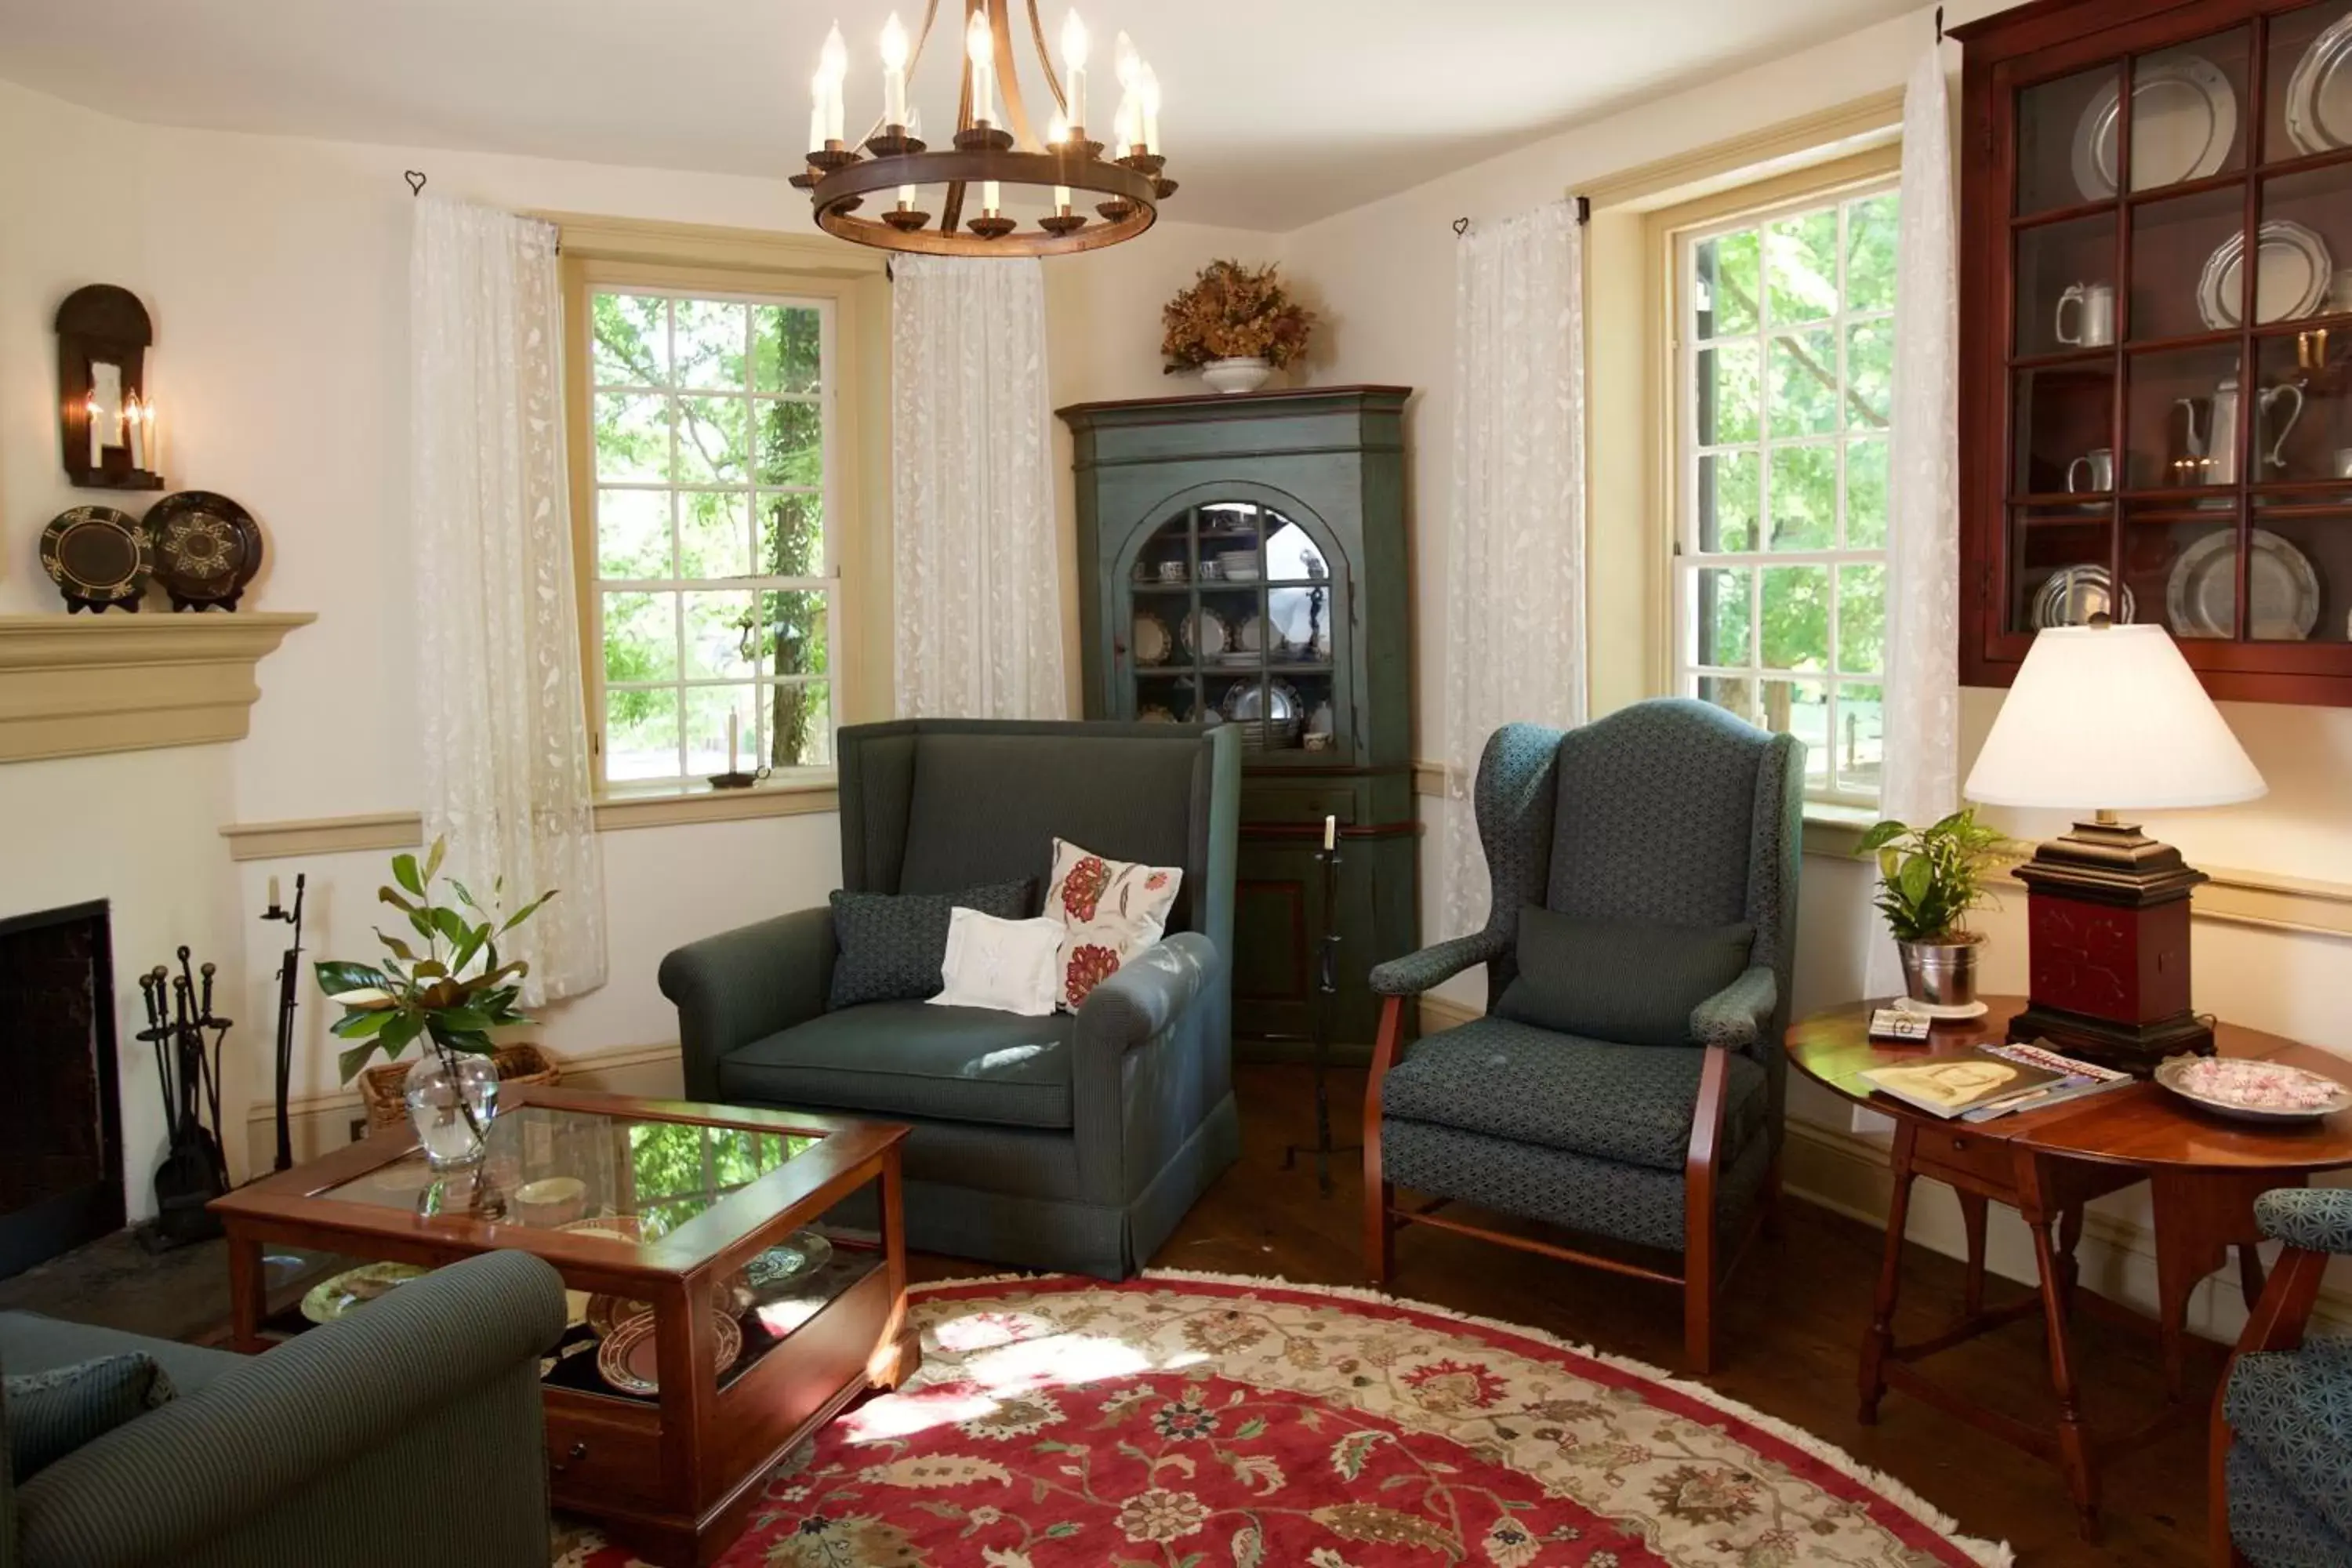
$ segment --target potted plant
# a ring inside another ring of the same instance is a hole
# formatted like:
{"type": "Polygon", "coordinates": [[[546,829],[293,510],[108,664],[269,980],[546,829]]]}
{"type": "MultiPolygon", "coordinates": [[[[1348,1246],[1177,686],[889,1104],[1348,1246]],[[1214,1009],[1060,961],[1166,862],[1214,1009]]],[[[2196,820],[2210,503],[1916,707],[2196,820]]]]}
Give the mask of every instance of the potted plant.
{"type": "Polygon", "coordinates": [[[1989,899],[1983,880],[2001,836],[1976,820],[1974,806],[1966,806],[1928,826],[1916,829],[1896,820],[1880,821],[1861,837],[1856,855],[1876,855],[1882,886],[1874,901],[1896,942],[1908,998],[1937,1007],[1969,1007],[1976,1004],[1977,951],[1983,939],[1964,924],[1969,913],[1989,899]]]}
{"type": "Polygon", "coordinates": [[[1273,263],[1254,270],[1228,258],[1213,261],[1163,308],[1165,373],[1199,369],[1205,382],[1221,393],[1248,392],[1262,386],[1275,371],[1303,355],[1314,321],[1313,315],[1290,299],[1273,263]]]}
{"type": "Polygon", "coordinates": [[[326,997],[344,1008],[331,1032],[352,1044],[338,1059],[346,1084],[366,1069],[372,1121],[379,1100],[404,1105],[429,1160],[437,1170],[467,1166],[482,1158],[486,1131],[496,1112],[501,1054],[515,1053],[521,1076],[552,1078],[551,1070],[534,1047],[497,1047],[489,1031],[532,1021],[516,1008],[526,962],[500,959],[497,940],[520,927],[555,894],[551,889],[502,919],[496,910],[503,881],[493,887],[491,909],[482,908],[461,881],[448,880],[457,903],[438,903],[433,890],[446,853],[446,840],[436,840],[422,865],[412,853],[394,857],[394,883],[379,889],[379,900],[400,911],[422,944],[377,930],[387,955],[375,965],[326,959],[314,966],[326,997]],[[405,1065],[397,1059],[411,1044],[422,1040],[426,1047],[418,1061],[405,1065]],[[382,1053],[387,1065],[366,1068],[370,1057],[382,1053]]]}

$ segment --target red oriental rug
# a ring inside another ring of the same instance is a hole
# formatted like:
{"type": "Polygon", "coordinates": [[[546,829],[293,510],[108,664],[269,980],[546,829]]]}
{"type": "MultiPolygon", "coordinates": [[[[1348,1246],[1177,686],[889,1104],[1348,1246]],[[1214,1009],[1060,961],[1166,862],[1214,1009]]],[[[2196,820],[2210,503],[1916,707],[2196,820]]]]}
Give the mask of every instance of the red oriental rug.
{"type": "MultiPolygon", "coordinates": [[[[908,1387],[854,1408],[771,1480],[751,1527],[722,1561],[726,1568],[1425,1568],[1458,1563],[1515,1568],[1772,1568],[1813,1563],[1888,1568],[2010,1563],[2007,1548],[1954,1535],[1954,1524],[1906,1489],[1794,1428],[1648,1367],[1573,1348],[1540,1333],[1352,1290],[1160,1271],[1119,1287],[1066,1276],[918,1287],[912,1310],[923,1331],[924,1367],[908,1387]]],[[[625,1568],[630,1555],[575,1530],[557,1541],[560,1568],[625,1568]]]]}

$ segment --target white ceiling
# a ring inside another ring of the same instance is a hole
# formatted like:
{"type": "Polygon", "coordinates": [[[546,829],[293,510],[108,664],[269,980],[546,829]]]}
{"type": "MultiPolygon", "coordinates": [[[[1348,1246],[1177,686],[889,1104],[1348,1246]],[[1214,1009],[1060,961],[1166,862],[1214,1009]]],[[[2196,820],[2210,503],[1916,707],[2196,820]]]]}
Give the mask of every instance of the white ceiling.
{"type": "MultiPolygon", "coordinates": [[[[850,119],[878,110],[877,31],[894,3],[912,28],[924,0],[0,0],[0,74],[39,91],[152,122],[763,176],[787,173],[808,121],[807,84],[825,26],[837,16],[851,45],[850,119]]],[[[1290,228],[1500,151],[1520,136],[1910,9],[1912,0],[1079,0],[1105,68],[1112,32],[1129,29],[1163,82],[1162,137],[1181,189],[1168,217],[1270,229],[1290,228]]],[[[951,100],[951,38],[927,48],[915,91],[935,134],[951,100]]],[[[1048,33],[1057,33],[1065,0],[1042,0],[1048,33]]],[[[1096,70],[1097,99],[1116,93],[1107,68],[1096,70]]]]}

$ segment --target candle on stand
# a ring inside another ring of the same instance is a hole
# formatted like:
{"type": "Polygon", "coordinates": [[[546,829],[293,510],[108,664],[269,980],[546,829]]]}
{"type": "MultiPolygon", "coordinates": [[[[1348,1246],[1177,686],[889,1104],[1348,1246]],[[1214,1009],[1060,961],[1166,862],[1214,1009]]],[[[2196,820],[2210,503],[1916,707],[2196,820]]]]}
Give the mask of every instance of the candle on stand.
{"type": "Polygon", "coordinates": [[[1086,27],[1074,9],[1066,13],[1061,32],[1061,44],[1064,60],[1068,121],[1074,126],[1084,126],[1086,122],[1085,94],[1086,67],[1089,50],[1089,39],[1086,27]]]}
{"type": "Polygon", "coordinates": [[[1323,847],[1327,852],[1336,847],[1336,815],[1327,815],[1324,825],[1323,847]]]}
{"type": "Polygon", "coordinates": [[[971,68],[972,116],[975,124],[992,124],[994,117],[993,72],[993,40],[984,13],[976,9],[971,16],[966,31],[966,50],[971,68]]]}
{"type": "Polygon", "coordinates": [[[728,743],[729,754],[728,772],[730,775],[739,772],[739,735],[740,715],[730,708],[728,717],[728,743]]]}
{"type": "Polygon", "coordinates": [[[276,911],[281,908],[279,878],[273,874],[268,879],[268,907],[269,910],[276,911]]]}
{"type": "Polygon", "coordinates": [[[89,466],[93,471],[103,468],[103,445],[97,393],[93,390],[88,396],[85,408],[89,439],[89,466]]]}
{"type": "Polygon", "coordinates": [[[884,68],[885,126],[904,126],[907,121],[906,70],[909,54],[908,38],[897,13],[893,10],[887,18],[880,37],[880,49],[884,68]]]}
{"type": "Polygon", "coordinates": [[[982,192],[982,203],[983,216],[998,216],[1001,195],[999,182],[992,181],[983,182],[982,192]]]}
{"type": "MultiPolygon", "coordinates": [[[[1066,151],[1071,133],[1070,122],[1058,113],[1052,120],[1049,129],[1048,142],[1057,151],[1066,151]]],[[[1065,184],[1055,184],[1053,189],[1053,202],[1055,213],[1060,216],[1068,216],[1072,202],[1070,187],[1065,184]]]]}
{"type": "Polygon", "coordinates": [[[148,469],[147,426],[142,402],[135,393],[126,401],[125,423],[129,437],[131,465],[134,469],[144,470],[148,469]]]}

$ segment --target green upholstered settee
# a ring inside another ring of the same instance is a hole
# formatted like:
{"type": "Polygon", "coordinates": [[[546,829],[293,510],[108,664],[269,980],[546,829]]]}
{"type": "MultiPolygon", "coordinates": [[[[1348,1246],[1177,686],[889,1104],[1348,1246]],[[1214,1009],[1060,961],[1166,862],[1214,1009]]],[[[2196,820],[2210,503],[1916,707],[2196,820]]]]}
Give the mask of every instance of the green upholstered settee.
{"type": "Polygon", "coordinates": [[[466,1260],[420,1279],[347,1318],[253,1358],[17,1312],[0,1313],[0,1373],[20,1377],[127,1352],[143,1352],[163,1367],[177,1396],[85,1444],[13,1487],[0,1465],[0,1568],[542,1568],[549,1559],[550,1528],[539,1360],[564,1329],[564,1292],[554,1269],[524,1253],[498,1252],[466,1260]]]}
{"type": "Polygon", "coordinates": [[[843,889],[856,893],[944,893],[1034,877],[1042,898],[1055,837],[1111,858],[1182,868],[1165,937],[1094,990],[1076,1014],[1037,1017],[901,1000],[825,1010],[836,945],[830,910],[808,909],[690,944],[663,961],[659,984],[678,1007],[687,1091],[693,1099],[873,1115],[913,1127],[905,1152],[907,1239],[919,1249],[1118,1279],[1142,1264],[1213,1178],[1238,1156],[1239,1127],[1231,1085],[1231,949],[1239,778],[1238,735],[1159,724],[917,720],[845,728],[838,737],[843,889]]]}

